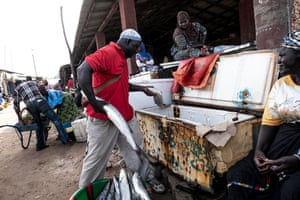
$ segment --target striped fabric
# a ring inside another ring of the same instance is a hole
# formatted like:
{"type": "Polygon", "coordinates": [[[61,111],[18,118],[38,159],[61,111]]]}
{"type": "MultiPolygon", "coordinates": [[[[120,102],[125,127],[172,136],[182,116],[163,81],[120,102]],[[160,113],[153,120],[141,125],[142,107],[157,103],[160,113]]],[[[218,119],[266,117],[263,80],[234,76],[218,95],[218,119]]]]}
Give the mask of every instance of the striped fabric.
{"type": "Polygon", "coordinates": [[[295,49],[296,50],[300,50],[300,29],[298,30],[297,30],[288,34],[288,35],[284,37],[284,42],[282,44],[283,47],[295,49]]]}

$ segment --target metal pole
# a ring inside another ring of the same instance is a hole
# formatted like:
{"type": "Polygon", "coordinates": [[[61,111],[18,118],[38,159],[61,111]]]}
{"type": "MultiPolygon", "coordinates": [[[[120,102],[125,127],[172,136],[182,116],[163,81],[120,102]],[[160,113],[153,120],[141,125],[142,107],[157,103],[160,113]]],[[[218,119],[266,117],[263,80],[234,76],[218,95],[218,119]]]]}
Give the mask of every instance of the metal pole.
{"type": "Polygon", "coordinates": [[[32,48],[32,56],[34,68],[35,72],[35,76],[37,77],[37,73],[35,61],[33,50],[32,48]]]}
{"type": "Polygon", "coordinates": [[[71,72],[73,76],[73,80],[75,87],[76,89],[77,87],[77,77],[76,72],[73,65],[72,60],[72,54],[69,43],[68,42],[65,30],[64,22],[63,17],[63,8],[61,5],[60,10],[60,15],[61,21],[65,42],[67,46],[68,51],[70,60],[71,72]]]}

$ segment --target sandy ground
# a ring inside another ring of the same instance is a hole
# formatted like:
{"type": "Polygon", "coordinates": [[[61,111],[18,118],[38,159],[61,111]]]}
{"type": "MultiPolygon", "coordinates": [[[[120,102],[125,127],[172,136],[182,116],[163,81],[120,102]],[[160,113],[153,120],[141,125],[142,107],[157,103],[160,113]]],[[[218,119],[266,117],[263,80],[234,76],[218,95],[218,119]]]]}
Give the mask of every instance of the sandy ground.
{"type": "MultiPolygon", "coordinates": [[[[78,189],[78,180],[84,155],[85,143],[77,143],[64,145],[59,141],[56,140],[56,133],[50,130],[48,141],[50,147],[37,153],[35,147],[36,142],[35,137],[35,132],[33,132],[29,148],[24,150],[21,146],[21,144],[14,128],[5,127],[0,129],[0,189],[0,199],[7,200],[28,199],[69,199],[73,192],[78,189]]],[[[0,112],[0,125],[8,124],[12,125],[17,122],[17,118],[11,106],[1,111],[0,112]]],[[[25,142],[28,140],[29,132],[22,132],[24,137],[25,142]]]]}
{"type": "MultiPolygon", "coordinates": [[[[35,149],[36,140],[35,139],[35,133],[32,134],[31,142],[28,149],[23,149],[19,139],[14,128],[6,127],[2,127],[0,131],[0,200],[18,200],[22,199],[27,200],[32,200],[36,199],[49,200],[55,199],[64,200],[68,200],[71,196],[78,188],[78,182],[85,150],[85,143],[76,143],[64,145],[60,141],[56,140],[56,133],[51,128],[50,130],[47,144],[51,146],[50,147],[38,152],[35,149]]],[[[17,117],[13,110],[12,105],[0,111],[0,125],[6,125],[4,124],[14,125],[17,121],[17,117]]],[[[108,168],[106,175],[108,177],[112,177],[112,175],[118,175],[120,166],[115,166],[117,167],[108,168]]],[[[151,199],[171,199],[169,194],[163,195],[154,195],[151,199]]],[[[28,140],[29,132],[23,132],[25,142],[28,140]]]]}

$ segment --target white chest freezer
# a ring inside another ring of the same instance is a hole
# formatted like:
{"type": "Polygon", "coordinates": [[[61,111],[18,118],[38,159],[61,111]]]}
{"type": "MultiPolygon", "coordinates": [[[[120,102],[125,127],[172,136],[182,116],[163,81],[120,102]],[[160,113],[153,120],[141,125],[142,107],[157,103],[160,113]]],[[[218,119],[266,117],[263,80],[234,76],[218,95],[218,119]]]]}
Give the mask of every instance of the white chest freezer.
{"type": "Polygon", "coordinates": [[[174,173],[180,176],[188,182],[199,185],[204,189],[208,191],[212,191],[213,178],[217,175],[222,175],[227,172],[229,168],[239,160],[246,156],[253,147],[254,140],[261,121],[261,117],[267,97],[272,85],[277,78],[278,74],[277,58],[275,50],[261,50],[259,51],[250,51],[229,55],[222,55],[216,63],[214,73],[212,73],[205,88],[201,89],[193,89],[184,87],[183,92],[172,96],[172,104],[163,109],[155,106],[136,110],[136,115],[145,139],[145,147],[148,154],[159,161],[174,173]]]}

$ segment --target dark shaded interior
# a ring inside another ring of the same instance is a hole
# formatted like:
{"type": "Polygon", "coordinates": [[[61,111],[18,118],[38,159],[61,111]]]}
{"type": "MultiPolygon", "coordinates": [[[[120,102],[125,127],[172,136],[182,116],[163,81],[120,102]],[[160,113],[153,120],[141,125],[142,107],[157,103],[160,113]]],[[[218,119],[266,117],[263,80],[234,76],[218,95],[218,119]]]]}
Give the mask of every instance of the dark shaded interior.
{"type": "MultiPolygon", "coordinates": [[[[170,48],[173,42],[172,37],[173,31],[176,26],[176,16],[178,11],[183,10],[187,11],[191,17],[191,21],[197,21],[204,25],[207,29],[208,33],[206,44],[210,46],[234,44],[241,44],[240,27],[239,0],[170,0],[166,1],[160,0],[136,0],[135,3],[138,30],[142,37],[148,51],[152,54],[155,59],[156,63],[161,63],[165,55],[172,61],[170,54],[170,48]]],[[[92,41],[97,31],[107,16],[110,9],[116,2],[108,0],[85,0],[83,4],[74,47],[73,53],[73,64],[76,66],[82,62],[84,56],[96,50],[96,43],[92,41]]],[[[103,29],[105,34],[106,43],[117,40],[121,31],[121,20],[118,6],[116,6],[116,10],[103,29]]],[[[251,7],[248,12],[253,12],[251,7]]]]}

